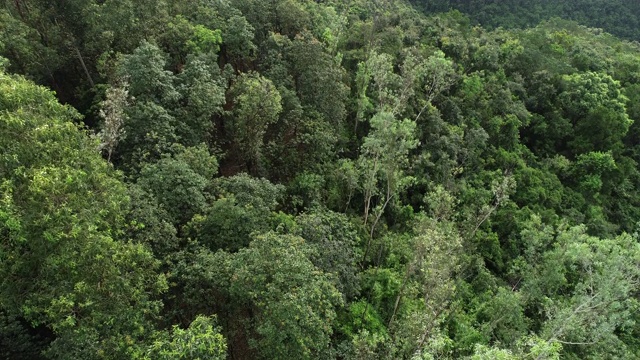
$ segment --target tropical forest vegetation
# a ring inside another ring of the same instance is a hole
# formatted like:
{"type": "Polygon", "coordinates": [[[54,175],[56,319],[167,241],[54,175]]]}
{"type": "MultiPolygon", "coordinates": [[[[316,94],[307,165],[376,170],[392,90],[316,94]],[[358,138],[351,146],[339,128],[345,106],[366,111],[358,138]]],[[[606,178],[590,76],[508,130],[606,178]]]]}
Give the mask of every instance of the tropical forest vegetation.
{"type": "Polygon", "coordinates": [[[14,0],[0,3],[0,358],[21,360],[292,359],[472,359],[640,359],[640,39],[640,5],[628,1],[223,0],[14,0]]]}

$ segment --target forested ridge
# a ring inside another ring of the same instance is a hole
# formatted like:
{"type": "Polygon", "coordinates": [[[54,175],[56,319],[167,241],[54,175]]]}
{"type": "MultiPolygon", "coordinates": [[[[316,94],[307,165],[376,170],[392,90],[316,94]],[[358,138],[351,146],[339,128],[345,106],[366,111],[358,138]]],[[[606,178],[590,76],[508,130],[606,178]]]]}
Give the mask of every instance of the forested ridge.
{"type": "Polygon", "coordinates": [[[494,2],[489,18],[483,1],[468,2],[455,11],[457,1],[409,2],[402,0],[162,0],[14,0],[0,4],[0,359],[19,359],[635,359],[640,358],[640,44],[607,33],[638,41],[637,26],[624,21],[634,12],[631,2],[611,1],[607,19],[588,11],[574,19],[599,29],[557,18],[565,14],[545,1],[520,2],[538,10],[525,22],[510,23],[510,10],[494,2]],[[474,24],[491,18],[487,29],[474,24]]]}
{"type": "Polygon", "coordinates": [[[451,10],[459,10],[468,15],[472,21],[486,27],[523,28],[535,26],[541,21],[556,18],[561,18],[578,22],[589,27],[602,29],[617,36],[630,40],[640,41],[640,3],[634,1],[618,0],[537,0],[533,1],[517,0],[411,0],[411,2],[421,9],[428,12],[445,12],[451,10]]]}

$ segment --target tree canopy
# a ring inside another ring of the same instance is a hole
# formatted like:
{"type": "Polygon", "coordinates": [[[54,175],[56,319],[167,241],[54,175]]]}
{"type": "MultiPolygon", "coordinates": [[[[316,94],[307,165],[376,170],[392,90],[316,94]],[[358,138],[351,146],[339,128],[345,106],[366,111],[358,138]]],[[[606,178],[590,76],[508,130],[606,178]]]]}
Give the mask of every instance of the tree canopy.
{"type": "Polygon", "coordinates": [[[640,53],[637,5],[621,1],[500,1],[308,0],[66,1],[17,0],[0,4],[0,359],[408,359],[635,359],[640,357],[640,53]]]}

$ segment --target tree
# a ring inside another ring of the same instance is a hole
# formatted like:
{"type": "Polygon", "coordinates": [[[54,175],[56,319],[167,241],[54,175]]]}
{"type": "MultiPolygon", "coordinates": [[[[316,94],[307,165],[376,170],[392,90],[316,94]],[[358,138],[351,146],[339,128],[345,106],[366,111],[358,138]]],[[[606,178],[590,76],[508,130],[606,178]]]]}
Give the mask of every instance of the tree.
{"type": "Polygon", "coordinates": [[[221,251],[214,254],[207,250],[199,250],[186,254],[173,271],[174,278],[182,283],[184,303],[197,306],[204,311],[217,311],[229,339],[229,352],[234,356],[263,359],[284,358],[311,359],[328,355],[332,326],[336,316],[335,307],[341,305],[341,296],[332,283],[329,276],[316,268],[309,259],[309,249],[301,237],[271,232],[255,236],[249,246],[231,254],[221,251]]]}
{"type": "Polygon", "coordinates": [[[228,92],[233,99],[233,116],[229,121],[229,130],[238,150],[247,164],[248,169],[252,174],[260,173],[260,163],[264,137],[268,125],[276,121],[282,109],[281,96],[271,81],[255,73],[240,74],[228,92]]]}
{"type": "Polygon", "coordinates": [[[317,39],[307,32],[302,32],[291,42],[283,41],[286,45],[283,50],[283,54],[289,65],[289,72],[294,83],[294,88],[302,106],[309,112],[315,111],[320,114],[321,118],[334,128],[339,130],[342,126],[346,115],[346,105],[345,100],[348,96],[348,88],[344,83],[343,79],[345,75],[340,65],[317,39]]]}
{"type": "Polygon", "coordinates": [[[116,87],[111,87],[107,89],[105,101],[102,102],[102,108],[99,113],[104,122],[102,130],[97,134],[101,142],[101,150],[106,151],[107,161],[110,162],[112,155],[115,150],[119,140],[124,134],[122,127],[125,121],[125,109],[128,104],[128,92],[126,83],[116,87]]]}
{"type": "Polygon", "coordinates": [[[171,62],[172,68],[180,69],[185,63],[189,55],[193,56],[202,55],[202,54],[213,57],[219,52],[222,41],[221,32],[219,29],[212,30],[201,24],[194,24],[182,15],[177,15],[166,26],[166,31],[161,34],[158,39],[163,48],[167,50],[171,57],[171,62]]]}
{"type": "Polygon", "coordinates": [[[230,252],[235,252],[249,245],[253,233],[264,233],[274,229],[278,225],[275,210],[282,197],[283,187],[271,183],[265,179],[252,178],[246,174],[240,174],[235,176],[215,179],[213,183],[214,192],[218,199],[211,204],[202,215],[194,218],[186,228],[186,233],[200,244],[214,251],[221,249],[230,252]]]}
{"type": "Polygon", "coordinates": [[[157,161],[165,154],[172,154],[176,148],[173,144],[179,144],[186,147],[194,147],[203,143],[213,145],[213,117],[222,113],[222,106],[225,101],[223,79],[213,54],[208,52],[196,55],[200,50],[188,56],[181,72],[177,75],[166,69],[168,56],[156,45],[144,41],[132,54],[124,56],[118,66],[118,76],[129,83],[129,103],[124,109],[125,120],[122,126],[123,135],[118,145],[117,152],[121,158],[120,165],[131,172],[138,172],[147,163],[157,161]]]}
{"type": "Polygon", "coordinates": [[[609,357],[626,358],[633,357],[637,350],[629,347],[619,338],[636,326],[629,322],[637,302],[633,295],[636,291],[640,278],[637,264],[640,252],[637,241],[627,233],[611,239],[602,239],[586,235],[584,226],[554,231],[539,223],[539,219],[534,219],[532,227],[522,232],[530,247],[527,253],[527,266],[522,269],[522,291],[528,296],[530,306],[542,307],[543,314],[540,335],[547,343],[556,342],[563,344],[563,353],[585,358],[596,358],[609,357]]]}
{"type": "Polygon", "coordinates": [[[143,167],[137,180],[137,184],[154,196],[160,204],[169,215],[172,222],[177,228],[187,223],[195,215],[203,212],[206,207],[206,198],[205,191],[217,169],[218,164],[216,158],[210,155],[206,146],[202,145],[198,147],[184,148],[179,146],[174,156],[167,155],[155,163],[148,164],[143,167]]]}
{"type": "Polygon", "coordinates": [[[250,342],[263,358],[313,358],[328,350],[329,336],[332,331],[331,323],[335,317],[334,306],[341,304],[340,295],[325,274],[316,269],[305,254],[306,250],[302,238],[278,235],[271,233],[256,238],[249,248],[241,251],[230,261],[231,279],[229,291],[231,297],[244,300],[257,307],[255,332],[259,336],[250,342]]]}
{"type": "Polygon", "coordinates": [[[123,221],[127,204],[125,188],[118,176],[99,156],[96,144],[72,122],[79,116],[71,107],[59,105],[52,93],[21,78],[0,74],[0,194],[0,302],[4,311],[25,320],[32,327],[43,326],[53,333],[54,338],[46,353],[48,357],[60,359],[114,357],[127,357],[148,333],[160,304],[153,298],[166,287],[163,276],[155,272],[159,264],[145,246],[122,239],[123,221]]]}
{"type": "Polygon", "coordinates": [[[156,258],[160,260],[166,260],[169,255],[179,250],[180,240],[178,237],[178,232],[169,213],[164,207],[160,205],[158,199],[140,186],[136,184],[127,184],[127,194],[131,200],[127,211],[126,220],[126,237],[137,243],[143,244],[149,247],[153,252],[156,258]]]}
{"type": "Polygon", "coordinates": [[[223,250],[230,252],[235,252],[248,246],[251,240],[251,234],[256,232],[261,233],[272,229],[271,221],[274,217],[271,211],[260,208],[255,208],[250,205],[240,204],[232,195],[215,201],[200,215],[193,218],[186,228],[185,231],[191,238],[212,251],[223,250]]]}
{"type": "MultiPolygon", "coordinates": [[[[213,144],[214,135],[213,122],[216,116],[221,115],[225,101],[225,82],[212,53],[206,52],[211,50],[195,50],[192,54],[205,53],[201,56],[190,55],[187,59],[182,72],[176,76],[176,89],[180,94],[180,106],[172,111],[177,120],[176,131],[180,144],[187,146],[196,146],[201,143],[213,144]]],[[[197,45],[206,47],[207,45],[197,45]]]]}
{"type": "Polygon", "coordinates": [[[360,242],[356,229],[347,216],[324,209],[313,209],[297,217],[296,222],[299,227],[298,233],[314,251],[311,254],[310,259],[319,269],[328,274],[333,274],[335,278],[336,288],[342,293],[345,299],[353,299],[359,292],[357,264],[357,246],[360,242]]]}
{"type": "Polygon", "coordinates": [[[404,174],[408,161],[409,151],[419,145],[414,136],[415,130],[415,122],[407,119],[397,121],[391,112],[382,112],[377,114],[370,120],[371,130],[370,134],[365,138],[361,148],[361,154],[358,160],[358,166],[362,175],[362,189],[364,193],[364,225],[368,227],[370,239],[363,255],[366,260],[375,229],[387,206],[410,182],[412,178],[404,174]],[[378,197],[378,204],[372,205],[373,197],[378,197]],[[370,219],[372,213],[374,218],[370,219]]]}
{"type": "Polygon", "coordinates": [[[223,360],[227,358],[227,344],[225,339],[220,330],[216,324],[215,319],[203,316],[199,316],[190,324],[188,329],[182,329],[175,325],[170,334],[162,333],[162,338],[155,341],[148,351],[142,358],[146,360],[158,359],[161,360],[182,359],[189,360],[202,360],[206,359],[219,360],[223,360]]]}
{"type": "Polygon", "coordinates": [[[46,348],[50,339],[48,339],[40,334],[33,334],[33,328],[18,314],[9,314],[5,308],[0,309],[0,350],[0,356],[7,359],[28,360],[39,360],[44,359],[42,353],[46,348]]]}
{"type": "Polygon", "coordinates": [[[406,264],[400,287],[396,295],[388,327],[393,333],[393,338],[400,354],[407,356],[414,354],[421,354],[429,348],[429,344],[438,340],[438,328],[447,315],[449,305],[453,301],[455,292],[455,275],[460,269],[459,263],[462,249],[462,239],[452,220],[455,202],[452,196],[440,187],[427,196],[432,213],[430,217],[425,214],[417,214],[414,227],[414,237],[411,241],[409,259],[406,264]],[[412,291],[421,297],[417,306],[406,306],[406,310],[402,311],[402,303],[412,291]]]}
{"type": "Polygon", "coordinates": [[[622,140],[632,122],[626,112],[626,97],[622,94],[619,82],[614,80],[610,75],[591,72],[563,76],[563,91],[559,96],[559,101],[566,115],[572,122],[575,133],[574,137],[570,142],[574,155],[589,151],[604,151],[622,148],[622,140]]]}
{"type": "Polygon", "coordinates": [[[261,73],[273,82],[282,98],[282,111],[277,121],[269,126],[265,137],[264,160],[265,168],[271,171],[264,174],[277,181],[289,181],[303,171],[317,171],[317,165],[335,157],[336,146],[342,138],[343,121],[346,115],[345,102],[347,90],[343,82],[344,74],[337,63],[326,51],[322,44],[306,32],[292,40],[280,34],[272,34],[264,43],[264,55],[260,65],[261,73]]]}
{"type": "Polygon", "coordinates": [[[125,110],[126,119],[122,128],[124,135],[118,143],[117,152],[124,167],[132,171],[139,171],[146,162],[158,161],[163,153],[168,153],[171,146],[179,140],[176,133],[177,119],[167,110],[176,108],[180,95],[175,88],[173,74],[165,69],[166,63],[165,55],[157,46],[144,41],[132,54],[125,56],[119,64],[118,71],[118,77],[128,80],[129,86],[130,105],[125,110]]]}

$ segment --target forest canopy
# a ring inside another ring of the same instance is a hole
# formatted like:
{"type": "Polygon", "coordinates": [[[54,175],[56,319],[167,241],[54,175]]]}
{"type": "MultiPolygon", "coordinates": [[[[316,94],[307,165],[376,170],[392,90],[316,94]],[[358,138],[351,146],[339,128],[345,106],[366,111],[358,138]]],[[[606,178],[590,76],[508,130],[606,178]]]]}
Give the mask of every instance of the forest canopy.
{"type": "Polygon", "coordinates": [[[494,1],[299,0],[67,1],[17,0],[0,4],[0,359],[361,359],[636,359],[640,357],[640,52],[636,4],[620,1],[494,1]]]}
{"type": "Polygon", "coordinates": [[[445,12],[451,10],[458,10],[466,14],[475,22],[489,28],[524,28],[536,26],[542,21],[554,18],[560,18],[574,21],[592,28],[598,28],[625,39],[635,41],[640,41],[640,4],[634,1],[616,0],[537,0],[533,1],[513,0],[470,0],[411,0],[412,4],[427,12],[445,12]]]}

